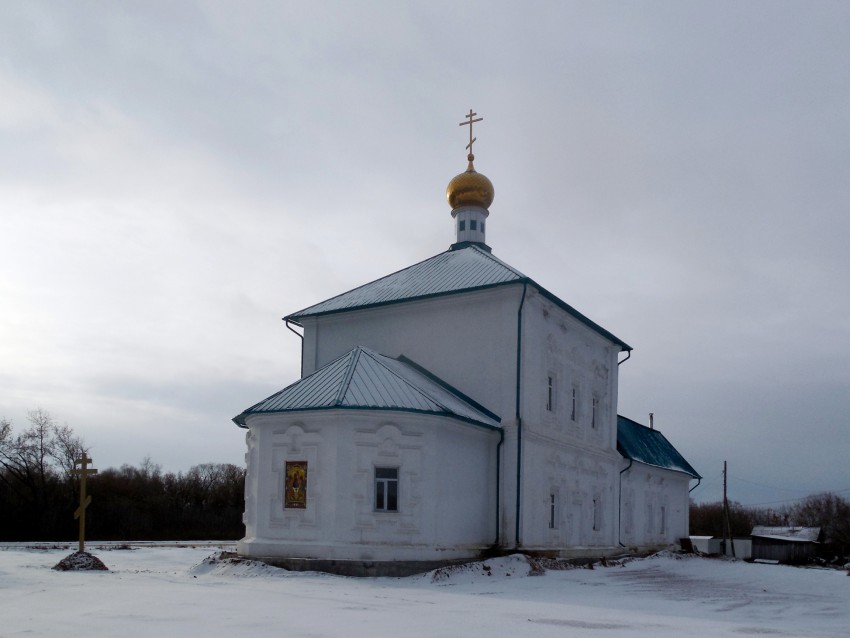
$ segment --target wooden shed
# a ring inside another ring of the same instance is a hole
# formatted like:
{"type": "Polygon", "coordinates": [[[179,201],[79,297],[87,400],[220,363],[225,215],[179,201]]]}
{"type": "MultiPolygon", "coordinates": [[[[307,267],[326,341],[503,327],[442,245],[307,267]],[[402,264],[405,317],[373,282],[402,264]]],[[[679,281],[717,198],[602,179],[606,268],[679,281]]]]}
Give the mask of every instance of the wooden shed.
{"type": "Polygon", "coordinates": [[[752,531],[752,559],[776,561],[783,563],[803,563],[808,561],[816,555],[817,548],[822,540],[821,527],[783,527],[755,526],[752,531]]]}

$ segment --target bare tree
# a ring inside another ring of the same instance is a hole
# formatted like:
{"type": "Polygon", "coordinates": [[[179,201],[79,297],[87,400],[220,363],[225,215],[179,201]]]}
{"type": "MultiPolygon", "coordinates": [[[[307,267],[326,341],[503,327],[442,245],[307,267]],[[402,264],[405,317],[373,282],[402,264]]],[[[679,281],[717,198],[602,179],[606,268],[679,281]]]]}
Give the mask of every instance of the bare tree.
{"type": "Polygon", "coordinates": [[[46,488],[49,482],[59,480],[70,480],[75,459],[87,450],[82,441],[68,425],[59,426],[51,415],[45,410],[39,408],[28,412],[29,427],[15,435],[11,421],[0,419],[0,479],[19,496],[34,499],[37,506],[43,507],[46,488]]]}
{"type": "Polygon", "coordinates": [[[11,423],[5,420],[4,429],[5,435],[0,443],[0,463],[5,471],[5,481],[19,493],[23,489],[28,490],[34,498],[39,496],[51,470],[49,463],[51,448],[50,433],[51,419],[47,413],[39,410],[30,412],[28,416],[31,426],[16,436],[12,436],[11,423]]]}
{"type": "Polygon", "coordinates": [[[75,467],[76,460],[89,453],[89,448],[85,446],[81,437],[77,436],[69,426],[66,424],[61,426],[54,426],[53,435],[54,443],[53,445],[52,456],[59,470],[64,478],[70,478],[75,467]]]}
{"type": "MultiPolygon", "coordinates": [[[[162,473],[162,467],[146,457],[138,467],[123,465],[120,469],[106,468],[90,479],[90,489],[96,496],[90,509],[89,527],[92,534],[103,539],[147,538],[151,539],[236,538],[242,533],[245,469],[234,465],[213,463],[196,465],[185,474],[162,473]]],[[[76,532],[72,515],[77,503],[74,494],[79,480],[73,473],[75,460],[88,451],[82,440],[67,424],[60,426],[48,412],[39,408],[28,413],[28,425],[24,430],[16,432],[11,421],[0,417],[0,508],[5,513],[0,519],[0,540],[50,540],[72,538],[76,532]]]]}
{"type": "Polygon", "coordinates": [[[792,514],[794,521],[800,525],[821,528],[825,536],[825,542],[833,547],[844,556],[850,548],[850,502],[833,493],[827,492],[810,496],[792,508],[792,514]]]}

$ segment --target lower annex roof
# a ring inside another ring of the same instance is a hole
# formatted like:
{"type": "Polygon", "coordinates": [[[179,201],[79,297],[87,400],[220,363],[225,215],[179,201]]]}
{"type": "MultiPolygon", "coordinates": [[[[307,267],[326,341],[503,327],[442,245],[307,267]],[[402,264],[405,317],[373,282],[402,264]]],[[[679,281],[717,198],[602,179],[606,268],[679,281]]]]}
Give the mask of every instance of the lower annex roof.
{"type": "Polygon", "coordinates": [[[366,348],[357,347],[305,377],[244,411],[232,420],[239,425],[246,428],[246,418],[252,414],[293,412],[338,409],[395,410],[450,417],[491,429],[499,429],[500,418],[405,358],[395,359],[374,352],[366,348]]]}
{"type": "Polygon", "coordinates": [[[662,468],[685,473],[696,479],[702,478],[660,431],[646,427],[625,417],[618,415],[617,420],[617,449],[623,457],[649,465],[662,468]]]}

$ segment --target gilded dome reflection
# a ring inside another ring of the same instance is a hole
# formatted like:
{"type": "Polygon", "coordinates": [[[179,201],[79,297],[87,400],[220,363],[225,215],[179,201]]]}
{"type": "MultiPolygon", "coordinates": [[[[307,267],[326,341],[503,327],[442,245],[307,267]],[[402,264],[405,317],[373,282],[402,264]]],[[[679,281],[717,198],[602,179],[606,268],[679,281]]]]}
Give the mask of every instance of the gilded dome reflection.
{"type": "Polygon", "coordinates": [[[470,158],[469,168],[463,173],[457,175],[448,184],[446,193],[447,199],[452,209],[464,206],[480,206],[486,209],[492,204],[494,197],[494,188],[490,180],[484,175],[476,172],[470,158]]]}

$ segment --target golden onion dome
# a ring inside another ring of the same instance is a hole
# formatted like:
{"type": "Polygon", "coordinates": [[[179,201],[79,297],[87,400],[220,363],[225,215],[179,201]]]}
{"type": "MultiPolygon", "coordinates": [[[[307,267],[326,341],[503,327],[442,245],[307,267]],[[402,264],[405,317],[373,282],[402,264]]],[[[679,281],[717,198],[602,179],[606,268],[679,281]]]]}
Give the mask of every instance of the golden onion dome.
{"type": "Polygon", "coordinates": [[[474,155],[468,154],[469,165],[466,171],[454,177],[447,186],[446,197],[453,210],[463,206],[478,206],[488,209],[494,198],[494,188],[491,182],[486,176],[475,171],[473,164],[474,155]]]}

